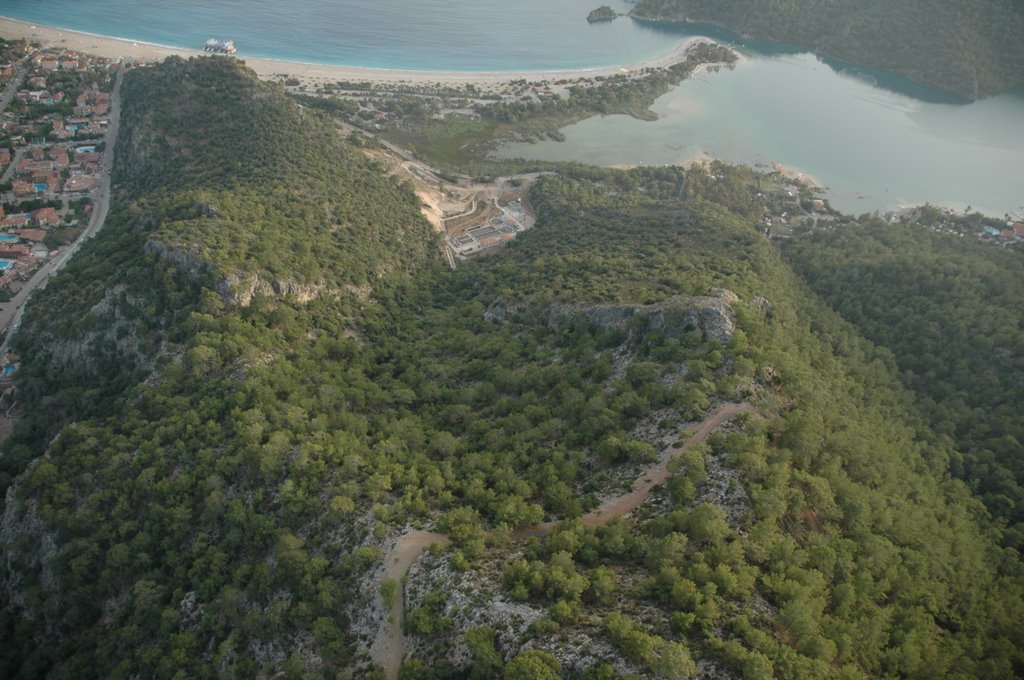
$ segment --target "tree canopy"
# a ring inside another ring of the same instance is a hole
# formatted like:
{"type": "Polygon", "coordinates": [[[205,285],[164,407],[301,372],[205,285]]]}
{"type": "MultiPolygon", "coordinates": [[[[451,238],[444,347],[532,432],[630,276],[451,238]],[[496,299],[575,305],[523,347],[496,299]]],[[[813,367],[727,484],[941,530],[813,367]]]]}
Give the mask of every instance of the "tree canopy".
{"type": "Polygon", "coordinates": [[[572,170],[538,179],[530,197],[539,219],[500,255],[448,270],[413,193],[340,140],[320,114],[301,108],[230,59],[206,58],[135,70],[124,79],[126,136],[117,151],[116,206],[107,225],[33,301],[14,343],[23,356],[25,416],[3,450],[6,493],[0,545],[0,673],[6,677],[331,677],[370,672],[364,653],[376,623],[363,618],[399,585],[368,589],[393,538],[415,525],[445,532],[453,543],[440,578],[408,611],[406,632],[425,654],[403,666],[403,677],[529,676],[626,671],[668,678],[687,677],[699,662],[742,677],[1010,677],[1022,669],[1023,575],[1018,553],[1001,548],[1002,528],[948,470],[957,453],[901,382],[896,360],[822,303],[758,229],[751,170],[719,164],[703,169],[572,170]],[[577,519],[618,486],[628,483],[713,406],[747,400],[755,410],[679,458],[652,500],[631,516],[590,528],[577,519]],[[479,620],[493,610],[487,598],[452,609],[449,586],[461,574],[494,584],[503,598],[548,612],[512,639],[479,620]],[[711,335],[698,322],[672,322],[672,300],[704,304],[712,291],[732,320],[727,335],[711,335]],[[576,634],[597,638],[601,657],[587,668],[569,668],[563,654],[576,634]],[[545,519],[563,522],[543,539],[518,540],[514,530],[545,519]],[[629,320],[611,324],[593,310],[618,310],[629,320]],[[461,643],[469,650],[459,667],[445,655],[461,643]],[[188,98],[165,94],[179,82],[192,83],[188,98]]]}

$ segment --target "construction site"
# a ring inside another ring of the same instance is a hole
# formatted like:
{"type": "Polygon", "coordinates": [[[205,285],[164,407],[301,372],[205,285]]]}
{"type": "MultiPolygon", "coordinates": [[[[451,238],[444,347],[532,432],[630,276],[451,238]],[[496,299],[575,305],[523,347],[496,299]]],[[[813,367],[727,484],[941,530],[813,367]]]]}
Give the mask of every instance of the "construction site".
{"type": "Polygon", "coordinates": [[[461,178],[454,182],[423,162],[406,156],[385,144],[378,148],[366,148],[365,152],[383,164],[397,177],[411,182],[421,202],[421,210],[437,231],[444,236],[443,254],[450,267],[455,268],[459,262],[478,255],[496,252],[522,232],[534,226],[534,215],[528,201],[529,188],[539,175],[535,174],[496,178],[487,183],[461,178]]]}

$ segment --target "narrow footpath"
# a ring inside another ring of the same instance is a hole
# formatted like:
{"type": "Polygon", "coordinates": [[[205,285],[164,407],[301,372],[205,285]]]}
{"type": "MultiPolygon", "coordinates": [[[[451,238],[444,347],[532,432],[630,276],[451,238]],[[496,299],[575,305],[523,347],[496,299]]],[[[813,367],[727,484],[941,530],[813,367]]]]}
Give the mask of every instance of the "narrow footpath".
{"type": "MultiPolygon", "coordinates": [[[[435,544],[449,544],[450,540],[442,534],[431,532],[410,532],[401,537],[393,550],[386,558],[387,567],[381,581],[393,580],[398,586],[388,618],[381,626],[370,651],[374,662],[383,669],[386,680],[397,680],[399,668],[404,660],[406,650],[403,626],[405,604],[403,580],[413,565],[426,549],[435,544]]],[[[615,518],[632,512],[649,498],[654,487],[666,481],[669,475],[669,463],[680,454],[701,443],[719,426],[740,414],[754,412],[753,406],[746,403],[728,403],[720,406],[698,425],[683,445],[665,449],[656,463],[635,480],[632,490],[622,495],[610,498],[581,518],[583,525],[593,527],[602,526],[615,518]]],[[[546,535],[552,531],[558,523],[553,521],[521,528],[512,533],[514,540],[546,535]]]]}

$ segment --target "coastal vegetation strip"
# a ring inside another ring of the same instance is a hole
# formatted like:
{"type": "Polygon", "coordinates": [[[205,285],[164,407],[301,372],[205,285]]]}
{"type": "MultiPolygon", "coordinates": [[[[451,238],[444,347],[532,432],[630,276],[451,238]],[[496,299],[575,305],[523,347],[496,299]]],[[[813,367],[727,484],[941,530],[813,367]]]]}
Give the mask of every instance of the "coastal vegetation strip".
{"type": "Polygon", "coordinates": [[[496,144],[511,140],[559,139],[562,127],[594,115],[626,114],[645,121],[657,118],[649,108],[657,98],[704,66],[712,64],[730,65],[739,58],[734,51],[710,41],[693,40],[677,60],[664,67],[604,76],[566,79],[548,78],[536,81],[521,79],[508,83],[498,97],[482,98],[476,89],[466,88],[458,98],[447,92],[442,97],[397,95],[392,96],[380,91],[371,100],[373,108],[351,105],[352,96],[335,94],[332,87],[319,90],[320,102],[303,99],[306,104],[322,106],[349,122],[370,130],[450,171],[466,171],[474,175],[504,174],[511,171],[526,172],[551,168],[534,162],[496,162],[486,156],[496,144]]]}

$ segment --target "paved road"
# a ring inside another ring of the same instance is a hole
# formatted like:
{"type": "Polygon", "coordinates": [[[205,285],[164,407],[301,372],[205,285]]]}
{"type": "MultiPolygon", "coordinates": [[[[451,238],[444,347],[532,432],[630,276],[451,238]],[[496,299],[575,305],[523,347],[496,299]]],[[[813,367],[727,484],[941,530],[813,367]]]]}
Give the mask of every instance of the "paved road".
{"type": "Polygon", "coordinates": [[[12,79],[9,81],[0,97],[0,111],[5,111],[12,100],[27,71],[27,58],[21,61],[18,66],[12,79]]]}
{"type": "MultiPolygon", "coordinates": [[[[23,59],[19,64],[12,79],[8,82],[0,96],[0,112],[5,112],[12,100],[27,71],[27,59],[23,59]]],[[[23,149],[17,149],[11,164],[0,178],[0,184],[5,183],[13,173],[18,161],[23,153],[23,149]]]]}
{"type": "Polygon", "coordinates": [[[19,147],[15,149],[11,162],[0,178],[0,184],[6,184],[12,177],[16,169],[18,164],[23,158],[28,147],[19,147]]]}
{"type": "MultiPolygon", "coordinates": [[[[124,71],[122,67],[118,72],[111,100],[108,129],[105,138],[106,147],[99,181],[93,191],[93,209],[90,222],[76,241],[66,250],[43,265],[10,301],[3,304],[0,310],[0,328],[12,331],[16,329],[20,323],[26,300],[37,288],[44,288],[47,281],[53,274],[63,268],[67,261],[77,253],[82,243],[96,234],[103,226],[109,210],[110,192],[110,170],[113,163],[115,142],[119,133],[120,111],[120,92],[124,71]]],[[[8,332],[0,348],[0,355],[7,351],[10,337],[14,333],[8,332]]]]}

